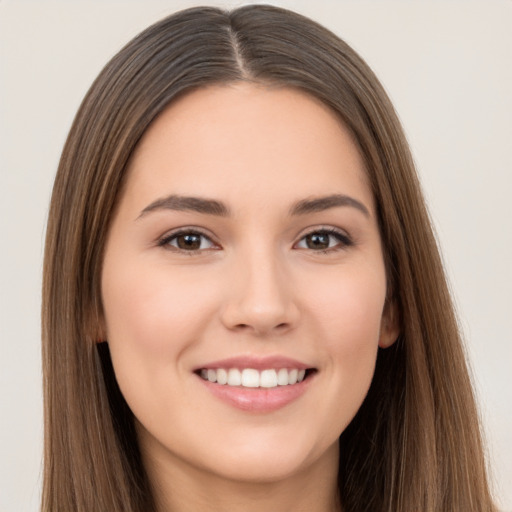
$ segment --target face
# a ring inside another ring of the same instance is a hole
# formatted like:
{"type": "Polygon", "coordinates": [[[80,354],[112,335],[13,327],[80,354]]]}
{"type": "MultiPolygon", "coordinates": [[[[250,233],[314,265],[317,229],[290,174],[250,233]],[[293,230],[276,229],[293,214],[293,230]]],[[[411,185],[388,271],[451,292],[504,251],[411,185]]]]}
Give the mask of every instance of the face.
{"type": "Polygon", "coordinates": [[[288,89],[275,89],[241,84],[211,87],[190,93],[169,107],[148,130],[137,149],[128,170],[128,178],[109,232],[102,275],[104,327],[118,384],[134,415],[144,458],[161,467],[181,467],[233,480],[260,481],[279,479],[314,468],[337,468],[338,437],[356,414],[371,384],[378,346],[389,346],[398,335],[385,307],[386,277],[374,203],[359,153],[346,129],[329,109],[303,93],[288,89]]]}

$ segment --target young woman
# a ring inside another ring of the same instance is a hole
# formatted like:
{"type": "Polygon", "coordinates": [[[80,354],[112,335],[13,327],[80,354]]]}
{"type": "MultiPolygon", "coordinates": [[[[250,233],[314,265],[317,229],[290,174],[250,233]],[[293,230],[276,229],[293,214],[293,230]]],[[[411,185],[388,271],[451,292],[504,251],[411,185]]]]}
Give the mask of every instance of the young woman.
{"type": "Polygon", "coordinates": [[[147,29],[112,59],[89,90],[71,129],[56,177],[48,226],[44,271],[43,348],[45,392],[45,466],[42,510],[55,511],[313,510],[318,511],[492,511],[475,404],[441,262],[404,135],[387,96],[369,68],[343,41],[308,19],[275,7],[250,6],[227,12],[207,7],[180,12],[147,29]]]}

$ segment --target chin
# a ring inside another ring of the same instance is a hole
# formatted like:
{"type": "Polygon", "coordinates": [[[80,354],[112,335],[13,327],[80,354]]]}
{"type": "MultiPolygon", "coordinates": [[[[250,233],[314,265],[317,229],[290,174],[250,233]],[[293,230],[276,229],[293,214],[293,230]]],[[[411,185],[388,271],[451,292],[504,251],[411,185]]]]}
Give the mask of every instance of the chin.
{"type": "Polygon", "coordinates": [[[281,452],[280,456],[265,454],[261,454],[257,457],[250,458],[246,457],[240,457],[229,466],[219,467],[217,471],[219,475],[229,480],[246,483],[269,483],[282,481],[302,472],[308,466],[308,462],[299,456],[293,457],[290,453],[283,457],[281,452]]]}
{"type": "Polygon", "coordinates": [[[301,440],[289,435],[287,441],[281,441],[261,440],[257,443],[247,443],[239,445],[230,444],[229,453],[210,452],[212,457],[202,461],[210,466],[208,471],[216,474],[222,479],[250,484],[280,482],[308,472],[316,466],[335,465],[337,468],[339,448],[337,439],[331,446],[316,446],[311,443],[311,439],[301,440]]]}

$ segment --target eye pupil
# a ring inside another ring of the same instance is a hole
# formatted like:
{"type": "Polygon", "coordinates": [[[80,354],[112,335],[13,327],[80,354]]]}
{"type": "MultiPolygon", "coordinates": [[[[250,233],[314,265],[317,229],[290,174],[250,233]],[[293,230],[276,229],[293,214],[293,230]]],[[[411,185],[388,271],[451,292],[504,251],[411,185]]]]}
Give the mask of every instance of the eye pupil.
{"type": "Polygon", "coordinates": [[[314,233],[306,236],[306,244],[309,249],[325,249],[329,248],[329,234],[325,233],[314,233]]]}
{"type": "Polygon", "coordinates": [[[180,249],[189,250],[196,250],[200,249],[201,243],[201,236],[196,234],[185,234],[177,237],[177,245],[180,249]]]}

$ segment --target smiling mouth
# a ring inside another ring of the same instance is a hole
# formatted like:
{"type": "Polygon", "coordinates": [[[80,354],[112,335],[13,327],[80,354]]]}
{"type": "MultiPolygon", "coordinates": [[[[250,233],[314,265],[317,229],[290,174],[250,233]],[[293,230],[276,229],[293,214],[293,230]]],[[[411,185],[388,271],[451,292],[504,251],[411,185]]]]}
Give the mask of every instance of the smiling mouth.
{"type": "Polygon", "coordinates": [[[221,385],[225,385],[231,387],[254,388],[274,388],[284,386],[292,386],[300,383],[309,377],[313,373],[317,371],[313,368],[303,369],[292,368],[270,369],[259,370],[251,368],[246,368],[241,370],[237,368],[229,368],[207,369],[203,368],[196,372],[203,380],[221,385]]]}

